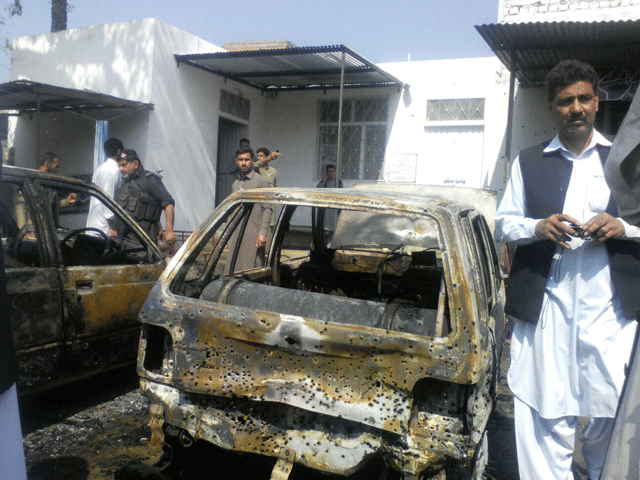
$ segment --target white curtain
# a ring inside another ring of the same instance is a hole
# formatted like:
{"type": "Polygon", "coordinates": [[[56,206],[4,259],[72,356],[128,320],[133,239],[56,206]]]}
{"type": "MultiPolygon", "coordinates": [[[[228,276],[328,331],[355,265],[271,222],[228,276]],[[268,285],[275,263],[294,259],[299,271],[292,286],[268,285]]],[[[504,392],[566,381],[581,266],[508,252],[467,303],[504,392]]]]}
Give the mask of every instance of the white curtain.
{"type": "Polygon", "coordinates": [[[97,120],[96,123],[95,135],[94,148],[94,170],[106,160],[103,144],[109,137],[109,122],[104,120],[97,120]]]}

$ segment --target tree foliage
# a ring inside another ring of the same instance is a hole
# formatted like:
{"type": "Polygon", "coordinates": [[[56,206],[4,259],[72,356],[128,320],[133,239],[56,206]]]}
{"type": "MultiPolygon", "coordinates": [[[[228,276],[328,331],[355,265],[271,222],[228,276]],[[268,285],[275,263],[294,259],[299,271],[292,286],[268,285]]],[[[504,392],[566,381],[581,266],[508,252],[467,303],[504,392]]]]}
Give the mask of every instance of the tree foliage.
{"type": "MultiPolygon", "coordinates": [[[[73,9],[73,5],[69,4],[67,0],[50,0],[51,6],[51,33],[67,29],[67,13],[73,9]]],[[[22,0],[11,0],[4,8],[4,12],[0,14],[0,26],[5,24],[6,19],[22,15],[23,11],[22,0]]]]}
{"type": "Polygon", "coordinates": [[[0,25],[4,25],[7,19],[13,17],[22,15],[22,7],[21,0],[13,0],[8,4],[6,5],[4,9],[6,12],[6,14],[0,14],[0,25]]]}
{"type": "MultiPolygon", "coordinates": [[[[0,13],[0,27],[6,23],[7,18],[9,18],[22,15],[22,7],[21,0],[13,0],[8,4],[6,5],[4,9],[7,13],[0,13]]],[[[11,45],[9,39],[3,36],[0,40],[2,43],[0,46],[0,50],[2,50],[6,53],[11,50],[11,45]]]]}
{"type": "Polygon", "coordinates": [[[13,0],[8,6],[7,4],[6,10],[8,11],[9,17],[17,16],[21,16],[22,14],[22,9],[21,0],[13,0]]]}
{"type": "MultiPolygon", "coordinates": [[[[50,0],[51,6],[51,33],[67,29],[67,13],[73,9],[73,5],[69,4],[67,0],[50,0]]],[[[23,11],[22,0],[10,0],[10,2],[5,4],[4,8],[0,8],[0,28],[6,23],[8,19],[22,15],[23,11]]],[[[9,39],[5,37],[0,37],[0,51],[4,50],[7,54],[11,49],[11,44],[9,39]]]]}

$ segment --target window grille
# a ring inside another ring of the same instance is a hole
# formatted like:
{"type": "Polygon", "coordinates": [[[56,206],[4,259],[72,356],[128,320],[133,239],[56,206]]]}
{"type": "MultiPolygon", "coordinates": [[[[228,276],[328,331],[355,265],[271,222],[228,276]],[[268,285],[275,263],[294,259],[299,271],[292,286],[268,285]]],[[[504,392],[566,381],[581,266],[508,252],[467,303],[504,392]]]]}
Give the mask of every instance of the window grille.
{"type": "MultiPolygon", "coordinates": [[[[383,162],[386,145],[388,114],[388,98],[364,98],[366,99],[343,100],[342,129],[342,151],[341,166],[339,174],[340,179],[353,180],[379,180],[383,162]]],[[[319,134],[318,177],[322,178],[327,164],[337,164],[338,121],[339,100],[324,100],[319,102],[319,134]]]]}
{"type": "Polygon", "coordinates": [[[226,113],[233,115],[246,120],[249,120],[250,110],[250,100],[243,98],[242,96],[231,93],[221,89],[220,96],[220,111],[226,113]]]}
{"type": "Polygon", "coordinates": [[[430,122],[453,121],[480,121],[484,120],[484,114],[485,98],[472,98],[470,99],[457,99],[427,100],[427,109],[426,120],[430,122]]]}

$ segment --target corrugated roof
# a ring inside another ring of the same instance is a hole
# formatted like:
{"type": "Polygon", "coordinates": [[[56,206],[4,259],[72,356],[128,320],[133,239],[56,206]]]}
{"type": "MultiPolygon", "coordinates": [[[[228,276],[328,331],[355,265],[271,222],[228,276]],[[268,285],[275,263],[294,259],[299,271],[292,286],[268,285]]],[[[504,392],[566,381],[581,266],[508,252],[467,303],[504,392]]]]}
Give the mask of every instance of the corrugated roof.
{"type": "Polygon", "coordinates": [[[344,84],[345,88],[355,87],[404,86],[402,82],[344,45],[333,46],[297,47],[292,48],[225,52],[198,54],[174,55],[179,64],[184,63],[265,91],[340,88],[342,53],[345,53],[345,75],[344,84]]]}
{"type": "Polygon", "coordinates": [[[476,26],[477,30],[506,68],[515,72],[520,83],[525,86],[532,86],[542,84],[548,71],[561,60],[573,58],[591,64],[603,78],[626,76],[625,81],[638,80],[637,73],[640,66],[640,20],[623,21],[585,22],[550,22],[495,24],[476,26]]]}
{"type": "Polygon", "coordinates": [[[91,110],[96,111],[108,109],[139,109],[144,108],[153,109],[153,104],[132,101],[91,91],[72,89],[25,80],[19,80],[0,84],[0,110],[7,110],[18,111],[22,113],[37,112],[39,103],[41,112],[71,111],[75,112],[91,110]]]}

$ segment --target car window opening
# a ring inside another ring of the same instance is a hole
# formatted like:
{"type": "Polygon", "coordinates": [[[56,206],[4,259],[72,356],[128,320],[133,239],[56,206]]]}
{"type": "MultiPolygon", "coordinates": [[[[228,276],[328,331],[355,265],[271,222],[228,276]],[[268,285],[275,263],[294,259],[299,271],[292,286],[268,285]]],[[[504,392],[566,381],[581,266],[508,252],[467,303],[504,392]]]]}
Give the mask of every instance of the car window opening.
{"type": "Polygon", "coordinates": [[[281,210],[264,267],[241,270],[235,268],[237,257],[242,252],[236,240],[244,235],[253,208],[245,206],[230,213],[215,226],[178,273],[170,287],[174,293],[212,302],[285,315],[290,315],[337,323],[365,326],[442,338],[451,332],[446,280],[436,221],[428,217],[414,217],[391,213],[285,205],[281,210]]]}

